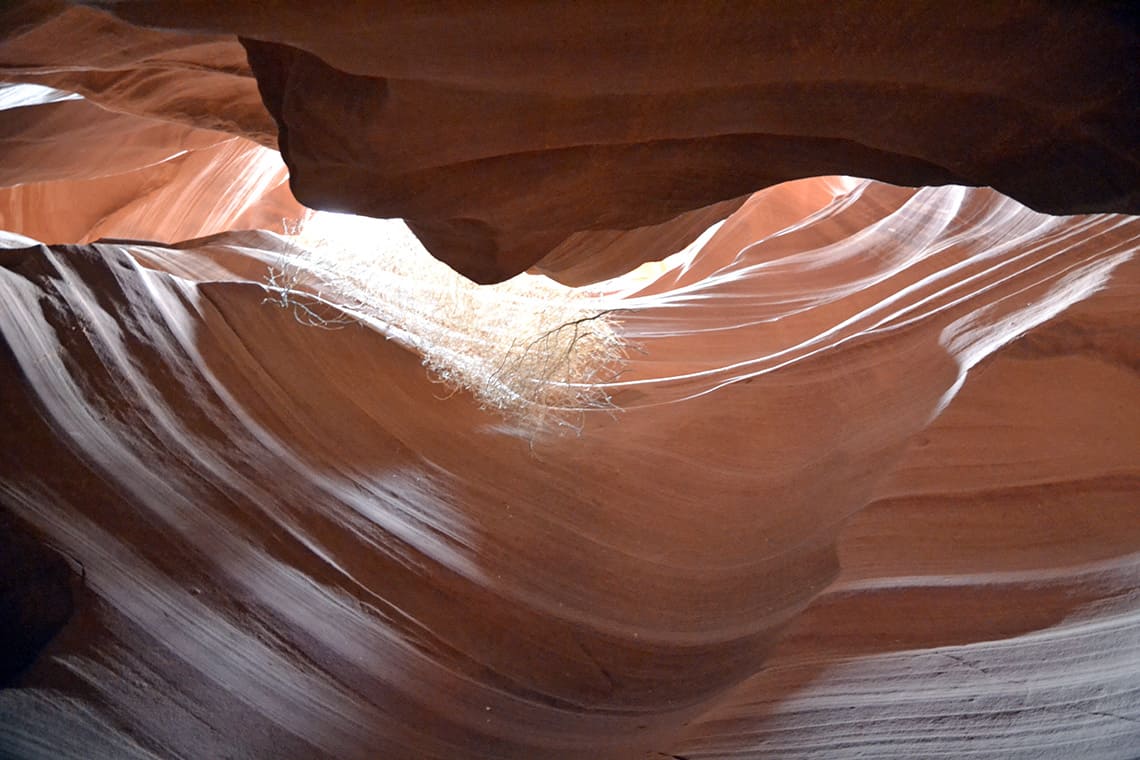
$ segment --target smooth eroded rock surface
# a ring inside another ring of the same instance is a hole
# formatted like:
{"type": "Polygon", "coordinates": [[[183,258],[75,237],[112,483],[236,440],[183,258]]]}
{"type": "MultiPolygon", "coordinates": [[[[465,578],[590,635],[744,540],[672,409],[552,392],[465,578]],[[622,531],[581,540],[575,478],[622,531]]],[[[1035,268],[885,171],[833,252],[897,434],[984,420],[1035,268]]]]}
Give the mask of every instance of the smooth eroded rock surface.
{"type": "Polygon", "coordinates": [[[414,354],[372,327],[319,330],[270,303],[252,273],[289,247],[269,233],[223,237],[178,249],[115,244],[9,250],[1,278],[4,338],[12,354],[3,383],[21,420],[2,443],[5,505],[81,562],[100,604],[99,635],[82,656],[57,655],[86,695],[80,712],[67,689],[0,695],[8,746],[77,757],[187,754],[294,757],[642,758],[661,752],[690,758],[913,755],[921,746],[1012,757],[1125,757],[1136,739],[1139,539],[1135,324],[1137,219],[1117,216],[1057,218],[1037,214],[991,191],[953,187],[915,190],[837,177],[771,188],[731,219],[692,261],[620,295],[621,330],[637,349],[612,396],[622,412],[585,414],[580,435],[531,435],[459,394],[443,399],[414,354]],[[94,734],[102,755],[35,738],[56,723],[94,734]]]}
{"type": "Polygon", "coordinates": [[[0,228],[53,243],[80,243],[106,238],[140,239],[173,243],[237,228],[267,228],[279,231],[306,213],[289,191],[287,170],[276,151],[226,133],[104,110],[86,99],[57,101],[50,90],[31,100],[0,109],[0,151],[5,159],[0,169],[0,228]]]}

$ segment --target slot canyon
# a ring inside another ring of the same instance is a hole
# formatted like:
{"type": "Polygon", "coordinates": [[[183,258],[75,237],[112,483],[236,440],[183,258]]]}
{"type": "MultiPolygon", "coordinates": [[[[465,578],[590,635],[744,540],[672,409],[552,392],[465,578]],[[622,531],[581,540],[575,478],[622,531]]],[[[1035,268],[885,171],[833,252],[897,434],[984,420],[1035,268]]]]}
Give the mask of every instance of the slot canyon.
{"type": "Polygon", "coordinates": [[[880,0],[869,2],[406,2],[271,0],[5,0],[0,18],[0,758],[48,760],[667,760],[1140,758],[1140,15],[1126,2],[880,0]]]}

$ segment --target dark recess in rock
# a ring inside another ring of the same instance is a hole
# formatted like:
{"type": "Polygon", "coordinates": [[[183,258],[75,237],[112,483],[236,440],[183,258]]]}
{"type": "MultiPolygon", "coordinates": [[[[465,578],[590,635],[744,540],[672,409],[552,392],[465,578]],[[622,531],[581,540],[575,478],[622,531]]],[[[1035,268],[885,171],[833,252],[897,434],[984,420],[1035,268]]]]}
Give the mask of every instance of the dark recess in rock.
{"type": "Polygon", "coordinates": [[[69,620],[75,608],[74,588],[80,580],[63,557],[44,543],[28,528],[6,511],[0,510],[0,689],[14,685],[18,678],[36,659],[42,650],[69,620]]]}

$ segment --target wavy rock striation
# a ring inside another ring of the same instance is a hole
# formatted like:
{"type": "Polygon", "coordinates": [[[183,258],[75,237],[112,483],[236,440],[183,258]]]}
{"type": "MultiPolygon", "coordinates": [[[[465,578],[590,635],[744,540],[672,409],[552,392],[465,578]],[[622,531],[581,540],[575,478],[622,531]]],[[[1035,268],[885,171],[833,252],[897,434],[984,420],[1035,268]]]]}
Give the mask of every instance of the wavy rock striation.
{"type": "Polygon", "coordinates": [[[283,221],[299,219],[305,212],[289,192],[287,171],[277,152],[233,135],[107,111],[84,99],[57,101],[58,91],[49,90],[0,109],[0,149],[6,161],[0,169],[0,227],[47,242],[80,243],[105,238],[131,238],[172,243],[236,228],[265,228],[281,230],[283,221]]]}
{"type": "Polygon", "coordinates": [[[1137,738],[1140,629],[1136,373],[1137,219],[1117,216],[1045,217],[991,191],[952,187],[915,190],[837,177],[771,188],[722,228],[692,261],[618,297],[622,331],[639,349],[613,395],[621,414],[586,413],[580,435],[529,437],[460,394],[442,400],[414,355],[370,326],[320,331],[265,303],[263,286],[237,274],[288,248],[270,234],[225,236],[175,250],[123,244],[7,250],[1,275],[5,407],[19,413],[0,444],[4,503],[83,568],[93,602],[58,637],[16,691],[0,692],[4,747],[28,757],[246,756],[547,758],[915,755],[923,747],[1010,757],[1127,757],[1137,738]]]}

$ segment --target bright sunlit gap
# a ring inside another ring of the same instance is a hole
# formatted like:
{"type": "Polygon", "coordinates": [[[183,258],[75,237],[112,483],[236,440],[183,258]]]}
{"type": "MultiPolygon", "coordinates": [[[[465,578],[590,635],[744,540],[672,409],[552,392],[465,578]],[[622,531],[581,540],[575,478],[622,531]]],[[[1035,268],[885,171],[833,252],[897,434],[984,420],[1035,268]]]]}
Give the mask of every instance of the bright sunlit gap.
{"type": "Polygon", "coordinates": [[[496,286],[478,286],[431,256],[403,222],[316,211],[300,221],[286,223],[287,238],[298,248],[270,269],[269,283],[281,305],[292,309],[297,320],[328,328],[338,328],[358,320],[378,325],[390,336],[418,352],[432,376],[442,383],[441,395],[459,390],[470,391],[483,407],[496,409],[519,423],[577,427],[585,410],[614,408],[605,386],[620,376],[627,352],[616,326],[621,302],[613,287],[578,289],[561,285],[545,277],[523,274],[496,286]]]}

